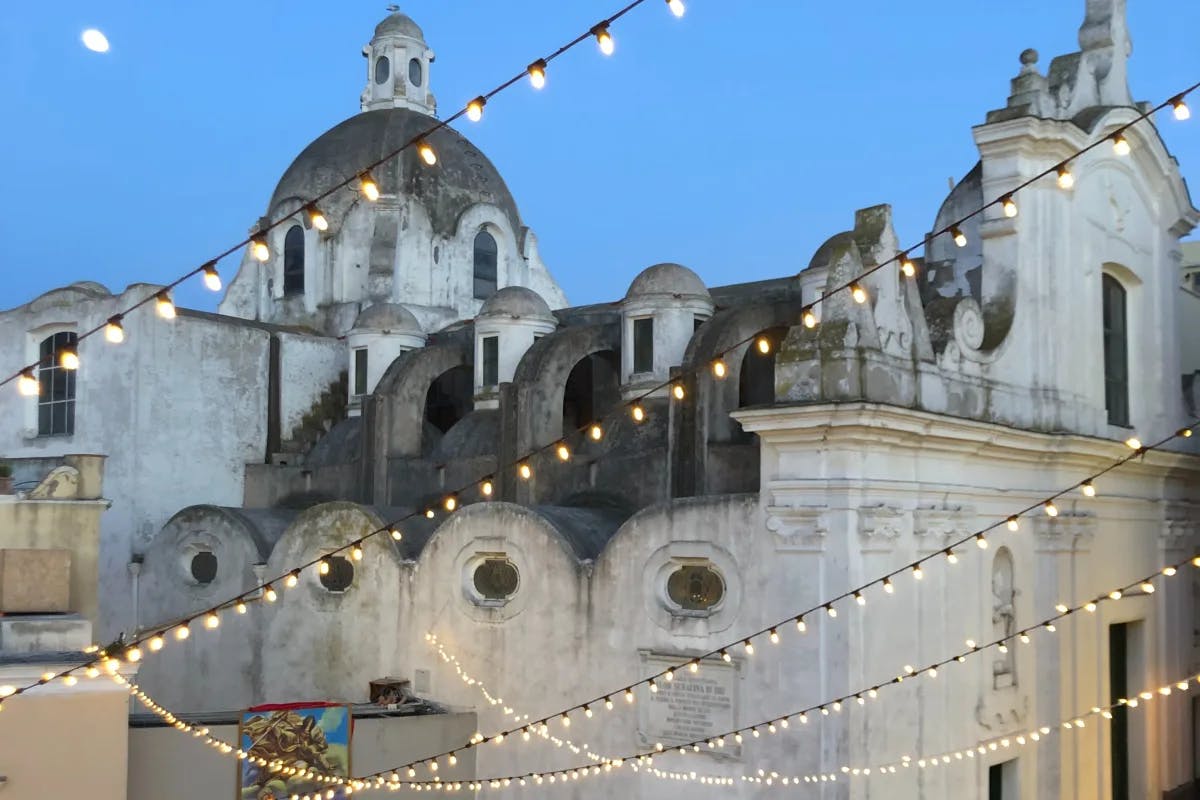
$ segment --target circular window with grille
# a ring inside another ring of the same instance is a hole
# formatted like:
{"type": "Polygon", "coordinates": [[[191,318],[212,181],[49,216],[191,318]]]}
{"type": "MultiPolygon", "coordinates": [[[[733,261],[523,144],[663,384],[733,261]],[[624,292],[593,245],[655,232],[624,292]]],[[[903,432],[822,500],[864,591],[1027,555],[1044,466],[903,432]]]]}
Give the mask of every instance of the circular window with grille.
{"type": "Polygon", "coordinates": [[[472,581],[479,598],[485,602],[495,603],[507,601],[517,590],[519,583],[519,574],[513,563],[506,558],[485,558],[474,570],[472,581]]]}
{"type": "Polygon", "coordinates": [[[708,563],[692,563],[681,565],[668,576],[667,583],[667,596],[681,611],[697,613],[707,613],[720,604],[725,594],[725,583],[720,574],[708,563]]]}
{"type": "Polygon", "coordinates": [[[351,586],[354,578],[354,567],[348,559],[340,556],[331,556],[326,559],[328,569],[319,571],[318,577],[322,586],[331,593],[343,593],[351,586]]]}
{"type": "Polygon", "coordinates": [[[193,554],[190,564],[190,574],[197,584],[206,585],[212,583],[216,576],[218,567],[217,557],[212,552],[205,550],[200,550],[193,554]]]}

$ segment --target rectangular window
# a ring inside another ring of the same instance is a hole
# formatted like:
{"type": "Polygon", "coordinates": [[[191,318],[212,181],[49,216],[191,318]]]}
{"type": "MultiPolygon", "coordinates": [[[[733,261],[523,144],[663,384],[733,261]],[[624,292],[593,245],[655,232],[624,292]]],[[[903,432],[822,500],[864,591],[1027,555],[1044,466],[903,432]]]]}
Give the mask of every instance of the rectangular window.
{"type": "Polygon", "coordinates": [[[653,338],[653,317],[647,317],[633,320],[633,373],[640,373],[652,372],[654,367],[653,338]]]}
{"type": "Polygon", "coordinates": [[[482,386],[494,386],[498,384],[498,336],[488,336],[482,338],[481,346],[482,352],[482,386]]]}
{"type": "Polygon", "coordinates": [[[697,332],[707,320],[707,318],[699,316],[694,316],[694,321],[693,332],[697,332]]]}
{"type": "MultiPolygon", "coordinates": [[[[1112,800],[1129,800],[1129,728],[1128,709],[1123,705],[1118,705],[1112,709],[1113,716],[1110,726],[1112,793],[1112,800]]],[[[1109,668],[1110,702],[1116,703],[1120,699],[1128,697],[1128,655],[1127,624],[1109,625],[1109,668]]]]}
{"type": "Polygon", "coordinates": [[[38,376],[39,386],[38,409],[38,436],[70,435],[74,433],[76,391],[76,371],[63,368],[60,363],[60,353],[64,348],[77,346],[77,335],[73,332],[58,332],[40,342],[38,376]]]}
{"type": "Polygon", "coordinates": [[[359,348],[354,350],[354,395],[365,395],[368,391],[368,352],[367,348],[359,348]]]}
{"type": "Polygon", "coordinates": [[[1017,760],[1016,759],[992,765],[988,769],[988,800],[1015,800],[1019,797],[1018,784],[1017,760]]]}
{"type": "Polygon", "coordinates": [[[1109,275],[1104,275],[1102,281],[1103,331],[1105,390],[1105,401],[1109,423],[1128,428],[1130,420],[1129,409],[1126,298],[1125,290],[1118,280],[1109,275]]]}

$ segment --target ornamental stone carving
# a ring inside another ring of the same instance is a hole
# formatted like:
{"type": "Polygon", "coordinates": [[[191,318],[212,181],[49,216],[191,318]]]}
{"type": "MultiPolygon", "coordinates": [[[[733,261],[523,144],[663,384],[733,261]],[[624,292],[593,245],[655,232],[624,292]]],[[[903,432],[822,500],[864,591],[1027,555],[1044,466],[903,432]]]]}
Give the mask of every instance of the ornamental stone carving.
{"type": "Polygon", "coordinates": [[[857,513],[858,517],[860,548],[862,552],[889,552],[894,549],[895,543],[905,528],[907,513],[900,508],[881,504],[874,507],[860,508],[857,513]]]}
{"type": "Polygon", "coordinates": [[[1089,550],[1095,536],[1097,521],[1093,514],[1085,513],[1062,513],[1053,518],[1043,515],[1034,518],[1033,526],[1036,549],[1040,552],[1073,552],[1089,550]]]}
{"type": "Polygon", "coordinates": [[[967,537],[972,531],[975,512],[973,507],[963,506],[934,508],[918,508],[913,513],[913,525],[918,551],[927,553],[941,550],[952,543],[967,537]]]}
{"type": "Polygon", "coordinates": [[[776,549],[782,551],[812,552],[817,553],[824,551],[824,541],[827,531],[827,523],[824,516],[829,508],[825,506],[801,506],[797,507],[779,506],[768,506],[767,509],[766,528],[774,534],[776,549]]]}

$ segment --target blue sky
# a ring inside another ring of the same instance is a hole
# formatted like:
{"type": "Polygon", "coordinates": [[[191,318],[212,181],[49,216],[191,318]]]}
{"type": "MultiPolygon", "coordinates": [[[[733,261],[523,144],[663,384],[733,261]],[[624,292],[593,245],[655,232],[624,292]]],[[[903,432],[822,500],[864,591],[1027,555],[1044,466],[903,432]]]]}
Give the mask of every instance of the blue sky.
{"type": "MultiPolygon", "coordinates": [[[[690,265],[711,285],[796,273],[826,237],[851,225],[856,207],[891,202],[902,242],[917,243],[929,227],[951,177],[961,177],[977,159],[970,128],[1005,100],[1022,48],[1037,48],[1043,72],[1054,55],[1075,50],[1084,0],[1042,0],[819,3],[794,0],[689,0],[686,18],[675,21],[660,0],[651,0],[615,26],[616,56],[602,59],[590,41],[553,64],[546,91],[535,93],[522,84],[493,100],[482,123],[459,125],[498,166],[540,242],[542,256],[575,304],[617,299],[640,268],[666,259],[690,265]]],[[[62,0],[11,5],[0,28],[0,98],[5,112],[0,134],[6,189],[0,201],[0,269],[6,288],[0,306],[11,307],[58,285],[89,278],[119,290],[132,281],[166,282],[243,236],[263,210],[278,177],[303,146],[357,109],[366,69],[360,52],[387,3],[254,0],[208,0],[202,3],[62,0]],[[104,30],[113,46],[106,56],[85,51],[78,37],[90,25],[104,30]]],[[[616,9],[620,0],[410,0],[400,5],[421,24],[437,57],[430,79],[446,114],[616,9]]],[[[1129,75],[1136,98],[1157,101],[1200,78],[1200,4],[1170,0],[1128,0],[1134,47],[1129,75]]],[[[1200,112],[1191,124],[1160,120],[1166,142],[1194,186],[1200,186],[1200,112]]],[[[215,296],[190,286],[178,299],[197,308],[215,308],[215,296]]]]}

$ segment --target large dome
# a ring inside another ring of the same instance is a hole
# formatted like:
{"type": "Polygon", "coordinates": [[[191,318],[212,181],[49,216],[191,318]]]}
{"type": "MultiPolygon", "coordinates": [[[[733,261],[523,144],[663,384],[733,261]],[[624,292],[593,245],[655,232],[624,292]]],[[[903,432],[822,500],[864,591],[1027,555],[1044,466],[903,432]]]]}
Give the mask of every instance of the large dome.
{"type": "MultiPolygon", "coordinates": [[[[446,126],[427,136],[439,159],[433,167],[425,166],[412,147],[371,171],[384,194],[402,194],[418,198],[428,213],[435,232],[447,237],[455,233],[460,215],[475,203],[489,203],[504,211],[516,233],[522,230],[517,206],[501,176],[489,160],[463,136],[446,126]]],[[[436,119],[407,108],[392,108],[363,112],[342,122],[316,139],[288,167],[274,191],[268,212],[273,217],[293,211],[347,177],[356,175],[369,165],[437,124],[436,119]]],[[[335,224],[359,195],[344,189],[321,201],[321,208],[335,224]]]]}
{"type": "Polygon", "coordinates": [[[411,17],[397,11],[392,13],[377,25],[375,29],[375,37],[387,35],[401,35],[424,40],[424,35],[421,29],[411,17]]]}

